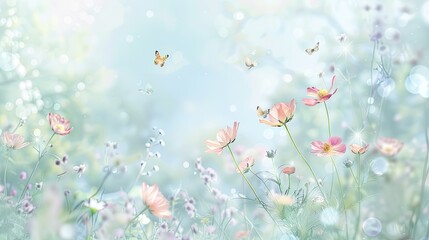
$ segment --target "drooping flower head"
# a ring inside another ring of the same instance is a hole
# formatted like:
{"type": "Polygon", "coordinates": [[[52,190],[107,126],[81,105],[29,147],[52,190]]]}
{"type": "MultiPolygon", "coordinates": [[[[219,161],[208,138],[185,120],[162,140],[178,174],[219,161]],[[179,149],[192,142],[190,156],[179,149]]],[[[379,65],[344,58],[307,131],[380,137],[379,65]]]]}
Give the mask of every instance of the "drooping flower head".
{"type": "Polygon", "coordinates": [[[170,211],[169,210],[169,204],[167,200],[159,190],[159,188],[156,184],[151,186],[147,185],[146,183],[142,183],[141,191],[142,193],[142,198],[144,202],[149,209],[152,214],[158,217],[163,218],[170,218],[172,215],[170,211]]]}
{"type": "Polygon", "coordinates": [[[206,143],[208,150],[205,152],[214,152],[220,155],[223,149],[224,148],[235,141],[237,135],[239,124],[238,122],[234,122],[232,129],[228,126],[226,130],[225,129],[221,129],[217,134],[216,140],[207,140],[206,143]]]}
{"type": "Polygon", "coordinates": [[[402,148],[404,144],[404,143],[397,139],[393,138],[380,137],[377,141],[375,146],[381,153],[387,156],[393,156],[399,153],[399,152],[402,148]]]}
{"type": "Polygon", "coordinates": [[[367,144],[364,146],[363,146],[356,144],[352,144],[351,143],[350,148],[352,152],[352,153],[356,154],[360,154],[361,155],[365,153],[366,152],[369,145],[367,144]]]}
{"type": "Polygon", "coordinates": [[[29,143],[25,141],[24,137],[18,134],[16,134],[8,132],[4,132],[2,136],[2,140],[6,147],[13,149],[20,149],[25,147],[29,145],[29,143]]]}
{"type": "Polygon", "coordinates": [[[342,139],[340,137],[334,136],[329,138],[326,142],[319,141],[315,141],[311,143],[312,153],[319,157],[331,156],[336,155],[341,155],[345,153],[346,149],[346,145],[342,143],[342,139]]]}
{"type": "Polygon", "coordinates": [[[64,118],[60,115],[59,114],[49,113],[49,120],[51,129],[53,130],[55,134],[62,135],[67,135],[71,132],[72,128],[70,126],[70,121],[64,118]]]}
{"type": "Polygon", "coordinates": [[[295,110],[295,101],[293,98],[289,104],[283,102],[275,104],[268,112],[267,117],[269,119],[260,119],[259,122],[262,123],[275,127],[280,127],[292,120],[295,110]]]}
{"type": "Polygon", "coordinates": [[[307,95],[314,98],[304,98],[303,101],[305,105],[309,106],[313,106],[319,103],[321,103],[326,101],[331,98],[330,97],[336,93],[337,89],[336,89],[332,92],[333,87],[336,77],[337,76],[333,76],[330,88],[329,90],[323,89],[319,89],[315,87],[308,87],[307,90],[307,95]]]}
{"type": "Polygon", "coordinates": [[[250,156],[246,158],[238,164],[239,169],[236,169],[237,173],[241,173],[240,172],[241,169],[241,172],[246,173],[247,173],[254,164],[254,160],[253,157],[250,156]]]}

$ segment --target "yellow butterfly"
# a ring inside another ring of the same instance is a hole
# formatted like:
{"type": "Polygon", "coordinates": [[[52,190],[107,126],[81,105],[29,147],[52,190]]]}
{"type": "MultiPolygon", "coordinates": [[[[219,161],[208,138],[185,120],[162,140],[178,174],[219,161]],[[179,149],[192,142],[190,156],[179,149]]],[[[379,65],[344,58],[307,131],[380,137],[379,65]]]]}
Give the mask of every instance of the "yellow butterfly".
{"type": "Polygon", "coordinates": [[[264,110],[259,106],[257,106],[256,111],[257,116],[260,117],[266,118],[269,113],[269,109],[265,110],[264,110]]]}
{"type": "Polygon", "coordinates": [[[246,57],[245,56],[245,60],[244,62],[246,66],[246,68],[247,66],[249,70],[250,69],[257,66],[256,62],[252,61],[250,58],[246,57]]]}
{"type": "Polygon", "coordinates": [[[317,42],[314,48],[309,48],[305,50],[309,55],[312,55],[313,53],[318,51],[319,49],[319,42],[317,42]]]}
{"type": "Polygon", "coordinates": [[[155,65],[160,65],[158,66],[163,67],[165,63],[165,62],[169,56],[168,54],[164,56],[161,56],[159,52],[157,51],[155,51],[155,59],[154,61],[155,65]]]}

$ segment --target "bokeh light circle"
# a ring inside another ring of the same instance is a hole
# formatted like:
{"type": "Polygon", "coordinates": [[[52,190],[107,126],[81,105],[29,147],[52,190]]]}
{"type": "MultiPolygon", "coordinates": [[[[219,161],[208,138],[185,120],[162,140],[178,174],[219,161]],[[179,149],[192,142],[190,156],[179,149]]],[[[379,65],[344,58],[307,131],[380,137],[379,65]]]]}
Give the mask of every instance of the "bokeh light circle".
{"type": "Polygon", "coordinates": [[[10,53],[6,52],[4,52],[0,54],[0,68],[4,71],[11,71],[18,67],[18,66],[20,63],[18,56],[15,54],[10,53]]]}
{"type": "Polygon", "coordinates": [[[382,230],[382,225],[379,219],[372,217],[368,218],[363,222],[362,228],[365,234],[369,237],[374,237],[380,234],[382,230]]]}
{"type": "Polygon", "coordinates": [[[414,94],[418,94],[425,98],[429,98],[429,69],[425,66],[421,65],[417,65],[411,69],[409,76],[405,79],[405,87],[410,93],[414,94]]]}
{"type": "Polygon", "coordinates": [[[373,173],[380,176],[386,173],[388,169],[389,165],[388,161],[383,157],[378,157],[371,161],[370,166],[373,173]]]}

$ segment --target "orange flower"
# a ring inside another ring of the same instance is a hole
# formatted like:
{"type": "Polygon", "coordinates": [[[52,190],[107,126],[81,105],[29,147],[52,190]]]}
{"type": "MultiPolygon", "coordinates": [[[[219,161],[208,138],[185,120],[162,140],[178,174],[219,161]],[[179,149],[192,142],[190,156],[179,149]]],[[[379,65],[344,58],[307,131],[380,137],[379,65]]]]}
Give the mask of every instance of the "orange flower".
{"type": "Polygon", "coordinates": [[[25,147],[29,145],[29,143],[25,141],[24,137],[18,134],[16,134],[8,132],[4,132],[2,136],[3,143],[7,146],[6,147],[14,149],[20,149],[25,147]]]}
{"type": "Polygon", "coordinates": [[[70,126],[70,121],[64,118],[60,115],[59,114],[49,113],[49,120],[51,129],[53,130],[55,134],[62,135],[67,135],[71,132],[72,128],[70,126]]]}
{"type": "Polygon", "coordinates": [[[154,215],[161,218],[170,218],[172,215],[170,211],[169,210],[169,204],[167,200],[162,194],[159,190],[159,188],[156,184],[152,186],[147,185],[146,183],[142,183],[142,188],[141,186],[142,194],[142,198],[144,202],[147,206],[153,215],[154,215]]]}
{"type": "Polygon", "coordinates": [[[352,144],[350,145],[351,151],[355,154],[364,154],[366,152],[369,145],[367,143],[365,146],[361,146],[357,144],[352,144]]]}
{"type": "Polygon", "coordinates": [[[282,172],[288,175],[294,174],[295,172],[295,167],[293,166],[287,166],[283,168],[282,172]]]}
{"type": "Polygon", "coordinates": [[[260,119],[259,122],[262,123],[275,127],[280,127],[292,120],[295,110],[295,101],[293,98],[289,104],[281,102],[276,104],[269,110],[267,115],[269,119],[260,119]]]}
{"type": "Polygon", "coordinates": [[[238,122],[234,122],[232,129],[228,126],[226,130],[225,129],[221,129],[217,134],[217,140],[215,141],[211,140],[207,140],[206,143],[208,150],[205,152],[216,152],[219,156],[223,149],[224,148],[235,141],[237,135],[239,124],[238,122]]]}

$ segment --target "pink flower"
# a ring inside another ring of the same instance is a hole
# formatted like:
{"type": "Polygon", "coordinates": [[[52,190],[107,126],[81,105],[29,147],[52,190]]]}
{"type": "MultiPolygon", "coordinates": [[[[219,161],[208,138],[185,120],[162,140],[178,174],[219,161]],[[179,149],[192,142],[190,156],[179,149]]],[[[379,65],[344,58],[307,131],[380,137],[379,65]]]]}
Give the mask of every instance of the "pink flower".
{"type": "Polygon", "coordinates": [[[281,102],[276,104],[269,110],[267,115],[269,119],[260,119],[259,122],[262,123],[275,127],[280,127],[292,120],[295,110],[295,101],[293,98],[289,104],[281,102]]]}
{"type": "Polygon", "coordinates": [[[71,132],[72,128],[70,126],[70,121],[64,118],[60,115],[59,114],[49,113],[49,120],[51,129],[57,134],[60,135],[67,135],[71,132]]]}
{"type": "Polygon", "coordinates": [[[294,174],[295,172],[295,167],[293,166],[287,166],[283,168],[282,172],[288,175],[294,174]]]}
{"type": "Polygon", "coordinates": [[[223,149],[224,148],[235,141],[237,134],[239,123],[238,122],[234,122],[233,129],[228,126],[226,130],[225,129],[221,129],[217,134],[217,140],[215,141],[211,140],[207,140],[206,143],[208,150],[205,152],[214,152],[220,155],[223,149]]]}
{"type": "Polygon", "coordinates": [[[367,143],[365,146],[361,146],[357,144],[352,144],[350,145],[351,151],[355,154],[364,154],[366,152],[369,145],[367,143]]]}
{"type": "Polygon", "coordinates": [[[313,106],[319,103],[327,101],[337,90],[336,88],[331,94],[336,77],[337,76],[333,76],[330,89],[329,90],[323,89],[319,89],[315,87],[308,87],[307,90],[307,95],[315,98],[307,98],[303,99],[304,104],[308,106],[313,106]]]}
{"type": "Polygon", "coordinates": [[[235,238],[236,239],[238,239],[236,240],[247,238],[249,236],[249,232],[247,231],[241,230],[237,232],[236,231],[235,238]]]}
{"type": "Polygon", "coordinates": [[[375,146],[381,153],[387,156],[393,156],[399,153],[403,146],[404,145],[400,140],[393,138],[380,137],[377,141],[375,146]]]}
{"type": "Polygon", "coordinates": [[[247,173],[254,164],[254,160],[253,157],[250,156],[248,157],[239,163],[239,168],[236,170],[238,174],[239,172],[240,174],[240,169],[242,173],[247,173]]]}
{"type": "Polygon", "coordinates": [[[315,141],[311,143],[312,153],[319,157],[327,156],[340,155],[344,154],[346,150],[346,145],[342,143],[342,139],[339,137],[333,136],[335,137],[330,137],[326,142],[316,141],[315,141]]]}
{"type": "Polygon", "coordinates": [[[147,185],[146,183],[142,183],[141,192],[142,190],[142,198],[144,202],[147,206],[153,215],[154,215],[161,218],[170,218],[172,215],[170,211],[169,210],[169,204],[167,200],[162,194],[159,190],[158,186],[156,184],[152,186],[147,185]]]}
{"type": "Polygon", "coordinates": [[[25,141],[24,137],[18,134],[16,134],[8,132],[4,132],[2,136],[3,143],[7,146],[6,147],[14,149],[20,149],[25,147],[29,145],[29,143],[25,141]]]}

